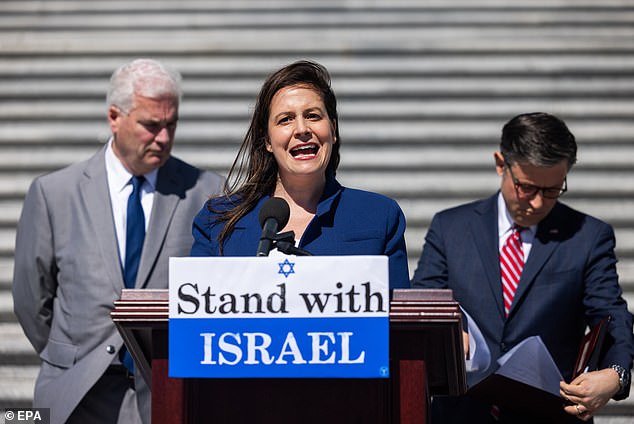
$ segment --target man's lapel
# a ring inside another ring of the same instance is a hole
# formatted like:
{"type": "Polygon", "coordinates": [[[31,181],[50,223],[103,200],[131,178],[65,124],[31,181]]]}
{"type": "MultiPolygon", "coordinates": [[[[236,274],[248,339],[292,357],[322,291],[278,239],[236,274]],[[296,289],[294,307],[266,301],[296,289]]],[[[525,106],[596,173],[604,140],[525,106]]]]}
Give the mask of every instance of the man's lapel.
{"type": "Polygon", "coordinates": [[[475,210],[474,218],[471,223],[471,229],[475,241],[475,245],[478,246],[477,253],[481,261],[487,277],[487,284],[491,293],[500,316],[504,316],[504,309],[499,265],[498,228],[497,194],[477,206],[475,210]]]}
{"type": "Polygon", "coordinates": [[[159,169],[153,203],[152,211],[145,239],[137,277],[136,288],[144,288],[148,283],[150,274],[158,259],[166,238],[174,212],[179,201],[183,195],[183,180],[181,175],[177,171],[174,161],[170,160],[159,169]]]}
{"type": "Polygon", "coordinates": [[[84,209],[86,211],[85,218],[95,230],[95,242],[99,247],[110,279],[117,288],[123,287],[123,274],[116,235],[108,186],[105,163],[105,147],[87,161],[79,186],[84,209]]]}
{"type": "Polygon", "coordinates": [[[538,274],[552,255],[554,251],[559,244],[558,240],[563,229],[559,217],[559,209],[557,204],[545,219],[538,225],[528,259],[527,258],[509,314],[512,315],[514,309],[533,284],[538,274]]]}

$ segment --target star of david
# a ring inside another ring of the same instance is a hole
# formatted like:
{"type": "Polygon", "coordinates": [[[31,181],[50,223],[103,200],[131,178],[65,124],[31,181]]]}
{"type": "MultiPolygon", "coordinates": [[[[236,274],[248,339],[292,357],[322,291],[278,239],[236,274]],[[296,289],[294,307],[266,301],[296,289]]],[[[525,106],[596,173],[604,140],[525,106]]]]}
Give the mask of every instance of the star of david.
{"type": "Polygon", "coordinates": [[[278,262],[279,268],[278,274],[282,274],[287,278],[290,274],[294,274],[295,273],[294,268],[295,263],[290,263],[286,257],[285,262],[279,263],[278,262]]]}

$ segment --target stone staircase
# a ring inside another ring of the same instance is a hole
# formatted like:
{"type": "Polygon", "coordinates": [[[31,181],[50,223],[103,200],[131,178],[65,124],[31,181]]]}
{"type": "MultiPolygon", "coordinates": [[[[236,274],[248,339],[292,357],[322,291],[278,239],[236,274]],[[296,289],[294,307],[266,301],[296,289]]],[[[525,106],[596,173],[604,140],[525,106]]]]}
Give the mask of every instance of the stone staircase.
{"type": "MultiPolygon", "coordinates": [[[[35,176],[89,157],[109,135],[105,120],[105,91],[110,73],[116,66],[134,57],[149,56],[165,61],[183,72],[185,92],[174,154],[197,165],[226,174],[245,132],[256,94],[267,73],[300,58],[316,59],[330,69],[339,102],[343,157],[338,177],[346,185],[378,191],[398,199],[408,218],[407,242],[412,273],[432,214],[440,209],[491,194],[499,186],[492,159],[503,123],[517,113],[542,110],[564,117],[580,143],[579,163],[571,173],[564,201],[611,223],[616,228],[619,271],[630,309],[634,311],[634,0],[538,0],[530,3],[499,0],[421,0],[193,1],[21,1],[0,1],[0,407],[30,405],[38,361],[14,318],[10,291],[15,228],[27,186],[35,176]]],[[[631,422],[634,416],[634,401],[610,403],[597,423],[631,422]]]]}

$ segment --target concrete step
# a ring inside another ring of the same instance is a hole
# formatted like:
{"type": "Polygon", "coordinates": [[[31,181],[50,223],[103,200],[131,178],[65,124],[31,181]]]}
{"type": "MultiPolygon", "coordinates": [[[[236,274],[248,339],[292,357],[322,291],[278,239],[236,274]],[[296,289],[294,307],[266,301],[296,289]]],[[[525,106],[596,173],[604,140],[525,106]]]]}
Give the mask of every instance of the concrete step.
{"type": "Polygon", "coordinates": [[[618,401],[611,400],[600,413],[595,420],[595,423],[599,424],[608,423],[617,423],[622,422],[623,424],[632,422],[632,416],[634,416],[634,399],[631,395],[629,398],[622,401],[618,401]],[[624,415],[631,416],[625,421],[619,421],[624,415]]]}
{"type": "Polygon", "coordinates": [[[627,416],[605,415],[598,415],[600,416],[595,416],[594,421],[597,424],[631,424],[632,417],[627,416]]]}
{"type": "Polygon", "coordinates": [[[34,177],[41,174],[40,172],[10,172],[9,175],[5,174],[0,176],[0,198],[4,199],[23,200],[25,193],[34,177]]]}
{"type": "Polygon", "coordinates": [[[469,0],[428,0],[422,3],[418,0],[400,0],[384,1],[360,0],[352,2],[342,2],[338,0],[308,0],[301,2],[293,0],[271,0],[266,2],[238,0],[227,2],[220,0],[183,0],[176,3],[169,0],[156,0],[151,3],[140,0],[111,0],[107,2],[86,2],[79,0],[51,1],[24,0],[20,1],[4,1],[3,6],[5,11],[15,13],[73,12],[80,11],[91,11],[97,13],[112,11],[129,13],[135,11],[193,10],[198,11],[261,11],[291,8],[313,12],[320,9],[339,9],[352,12],[368,9],[388,10],[401,9],[422,9],[447,11],[456,10],[481,10],[490,11],[498,9],[512,11],[517,10],[525,13],[535,9],[558,11],[579,9],[605,11],[614,8],[619,9],[631,6],[630,0],[604,0],[600,3],[590,0],[536,0],[530,3],[515,3],[502,0],[482,0],[475,3],[469,0]]]}
{"type": "Polygon", "coordinates": [[[312,10],[310,14],[296,5],[281,15],[278,10],[265,8],[260,10],[195,10],[178,7],[156,10],[140,9],[130,10],[123,16],[120,10],[110,12],[106,11],[97,14],[92,10],[75,10],[71,13],[57,13],[37,14],[33,13],[7,14],[0,20],[0,30],[26,30],[34,28],[41,30],[88,30],[96,28],[123,29],[135,28],[150,29],[163,28],[167,30],[187,27],[192,29],[203,28],[238,28],[253,27],[257,28],[306,27],[334,28],[343,26],[357,28],[363,27],[414,26],[435,27],[450,25],[457,27],[469,27],[478,26],[487,28],[506,27],[559,27],[588,25],[592,28],[609,25],[613,27],[630,25],[634,20],[634,12],[625,8],[596,10],[526,10],[522,11],[506,10],[472,10],[464,11],[430,10],[420,6],[405,9],[365,8],[356,10],[343,6],[312,10]],[[147,19],[139,20],[138,15],[143,15],[147,19]]]}
{"type": "MultiPolygon", "coordinates": [[[[634,80],[625,76],[567,76],[556,78],[546,75],[540,76],[505,76],[493,77],[464,75],[459,77],[430,76],[425,78],[397,75],[348,77],[337,74],[333,77],[333,86],[341,103],[354,98],[471,98],[475,97],[506,98],[521,96],[525,98],[551,97],[556,98],[608,98],[631,97],[634,92],[634,80]]],[[[94,74],[102,72],[96,70],[90,75],[71,75],[75,70],[69,64],[69,69],[62,74],[62,69],[54,76],[20,75],[6,75],[0,83],[0,90],[6,100],[16,99],[27,100],[59,99],[74,100],[84,99],[99,102],[103,109],[107,82],[107,75],[96,78],[94,74]]],[[[188,74],[184,72],[183,84],[185,104],[192,98],[228,98],[253,101],[265,76],[257,77],[188,74]]],[[[0,76],[5,71],[0,68],[0,76]]]]}
{"type": "Polygon", "coordinates": [[[39,365],[40,360],[32,346],[24,334],[20,325],[16,322],[0,322],[0,364],[5,365],[39,365]]]}
{"type": "MultiPolygon", "coordinates": [[[[398,145],[434,146],[448,143],[462,145],[485,143],[493,149],[497,145],[501,126],[514,115],[510,112],[495,118],[465,119],[441,118],[430,120],[393,118],[389,120],[376,119],[372,121],[364,121],[360,115],[354,118],[342,114],[340,124],[344,143],[351,144],[381,145],[387,143],[398,145]]],[[[83,121],[73,122],[73,131],[69,133],[68,124],[57,120],[45,120],[34,122],[0,122],[0,145],[22,146],[34,144],[63,146],[86,145],[97,147],[110,136],[104,120],[95,118],[95,121],[83,121]]],[[[184,118],[179,124],[177,132],[178,140],[185,144],[189,143],[212,149],[218,146],[234,146],[236,152],[248,126],[247,112],[244,117],[237,120],[209,118],[195,121],[184,118]]],[[[582,146],[588,143],[612,146],[616,144],[631,145],[631,138],[630,134],[634,133],[634,122],[630,119],[614,119],[588,120],[581,117],[565,120],[582,146]]]]}
{"type": "Polygon", "coordinates": [[[345,5],[321,9],[313,9],[309,13],[294,4],[282,14],[276,9],[255,7],[251,10],[205,10],[183,8],[180,4],[162,9],[129,9],[124,13],[120,10],[106,11],[96,14],[94,9],[66,11],[59,13],[27,13],[5,13],[0,20],[0,30],[9,31],[31,30],[46,31],[82,31],[87,32],[106,29],[131,31],[131,29],[152,31],[159,28],[165,31],[173,31],[185,28],[192,31],[203,29],[256,29],[260,30],[273,29],[280,31],[290,28],[337,30],[343,28],[363,29],[408,28],[411,32],[420,29],[441,29],[449,26],[455,29],[480,28],[486,31],[512,28],[516,30],[539,28],[543,31],[585,27],[591,30],[609,27],[612,35],[634,21],[634,13],[631,8],[591,10],[576,8],[560,10],[545,9],[521,10],[490,10],[475,8],[465,10],[427,9],[420,6],[403,10],[396,8],[377,8],[367,7],[356,10],[345,5]],[[139,20],[140,15],[148,18],[139,20]]]}
{"type": "MultiPolygon", "coordinates": [[[[8,227],[16,225],[20,215],[22,207],[22,199],[0,199],[0,227],[8,227]]],[[[2,280],[2,274],[3,272],[2,265],[0,262],[0,280],[2,280]]],[[[0,169],[2,166],[0,163],[0,169]]]]}
{"type": "Polygon", "coordinates": [[[13,303],[12,294],[10,290],[0,290],[0,324],[5,323],[17,323],[17,319],[13,311],[13,303]]]}
{"type": "Polygon", "coordinates": [[[13,257],[0,256],[0,291],[10,291],[11,289],[13,273],[13,257]]]}
{"type": "Polygon", "coordinates": [[[28,366],[10,366],[0,365],[0,409],[12,407],[29,408],[32,404],[34,384],[39,370],[39,366],[32,365],[28,366]]]}
{"type": "MultiPolygon", "coordinates": [[[[479,52],[463,51],[421,55],[416,52],[398,51],[398,46],[394,46],[395,50],[387,52],[376,51],[372,54],[340,55],[335,52],[319,52],[311,54],[299,54],[295,52],[270,52],[265,55],[242,53],[238,55],[216,52],[211,56],[207,53],[183,51],[170,54],[166,51],[152,56],[176,67],[184,76],[199,77],[210,80],[217,78],[253,78],[258,88],[267,75],[282,66],[302,58],[310,58],[324,64],[333,76],[333,85],[342,77],[392,77],[412,77],[421,81],[429,77],[442,78],[454,77],[467,78],[479,77],[504,79],[514,77],[533,78],[546,76],[551,78],[590,77],[613,77],[630,78],[634,62],[634,57],[627,51],[622,54],[604,51],[560,51],[555,55],[535,49],[529,52],[507,52],[501,51],[479,52]]],[[[99,60],[81,55],[20,55],[12,57],[6,53],[0,60],[0,76],[16,78],[49,78],[53,77],[92,78],[99,76],[103,78],[102,84],[107,81],[113,69],[130,59],[130,55],[113,52],[98,53],[99,60]]]]}
{"type": "Polygon", "coordinates": [[[7,228],[0,228],[0,255],[7,257],[9,257],[13,255],[15,244],[15,235],[16,231],[14,227],[7,228]]]}
{"type": "Polygon", "coordinates": [[[321,32],[319,37],[314,37],[314,29],[284,28],[262,29],[257,28],[223,29],[175,29],[170,31],[168,37],[163,29],[116,31],[97,29],[93,31],[20,31],[0,33],[0,40],[5,55],[17,55],[102,54],[106,53],[133,54],[156,51],[156,40],[161,40],[161,53],[166,54],[201,53],[267,54],[280,52],[280,40],[293,40],[293,43],[283,46],[284,52],[304,57],[326,52],[354,51],[358,54],[369,54],[377,52],[400,52],[424,54],[455,53],[467,51],[474,53],[518,54],[539,51],[552,54],[599,52],[627,53],[634,49],[634,28],[594,29],[590,27],[576,28],[538,28],[534,29],[514,28],[455,28],[449,25],[444,28],[378,28],[334,28],[321,32]]]}
{"type": "Polygon", "coordinates": [[[55,10],[54,6],[35,10],[11,10],[11,2],[5,2],[0,20],[0,30],[8,31],[29,30],[69,30],[88,31],[96,29],[127,30],[131,28],[153,30],[159,28],[170,30],[186,28],[193,30],[204,28],[222,29],[247,28],[267,29],[302,28],[362,28],[369,27],[442,28],[448,26],[459,28],[481,27],[490,30],[501,28],[531,28],[554,29],[572,27],[600,28],[610,26],[613,31],[634,22],[634,12],[631,7],[616,7],[604,6],[600,8],[565,7],[551,8],[534,5],[516,9],[510,8],[452,7],[433,8],[424,3],[403,5],[391,4],[387,7],[376,7],[377,3],[359,2],[331,3],[326,8],[323,2],[284,3],[284,14],[269,5],[263,7],[262,2],[253,3],[249,10],[223,5],[222,9],[214,8],[188,7],[181,2],[159,8],[142,6],[106,10],[79,6],[73,9],[55,10]],[[137,19],[140,15],[147,19],[137,19]]]}
{"type": "MultiPolygon", "coordinates": [[[[512,116],[528,110],[549,110],[563,115],[568,119],[627,119],[634,115],[634,100],[630,98],[609,98],[606,92],[606,98],[601,99],[589,98],[562,98],[515,99],[493,98],[435,99],[369,98],[360,100],[350,99],[341,102],[338,106],[342,119],[389,120],[397,119],[420,120],[445,119],[462,119],[467,120],[483,118],[498,119],[502,123],[512,116]]],[[[58,100],[41,101],[21,100],[5,101],[0,104],[0,119],[10,121],[39,121],[60,120],[67,121],[98,120],[105,116],[106,110],[101,99],[97,101],[58,100]]],[[[188,99],[180,108],[185,119],[194,119],[205,120],[212,116],[216,119],[249,120],[253,100],[217,99],[188,99]]]]}

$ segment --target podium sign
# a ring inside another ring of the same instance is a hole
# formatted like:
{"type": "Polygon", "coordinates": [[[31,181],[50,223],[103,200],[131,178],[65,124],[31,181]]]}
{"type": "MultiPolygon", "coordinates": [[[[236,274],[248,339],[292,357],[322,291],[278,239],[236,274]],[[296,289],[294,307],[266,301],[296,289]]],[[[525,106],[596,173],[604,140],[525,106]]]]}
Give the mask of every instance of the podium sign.
{"type": "Polygon", "coordinates": [[[389,291],[388,258],[384,256],[337,256],[289,257],[248,257],[170,258],[169,281],[169,377],[238,378],[389,378],[389,291]]]}

